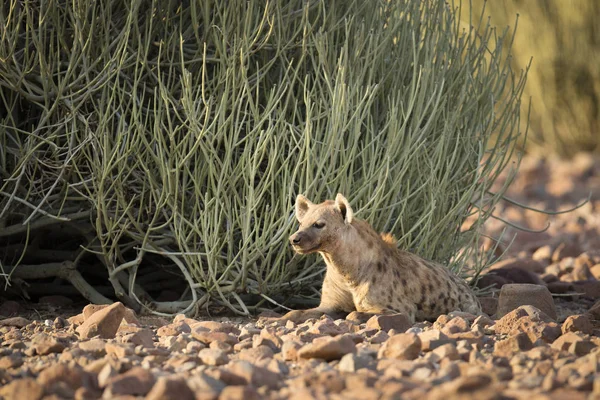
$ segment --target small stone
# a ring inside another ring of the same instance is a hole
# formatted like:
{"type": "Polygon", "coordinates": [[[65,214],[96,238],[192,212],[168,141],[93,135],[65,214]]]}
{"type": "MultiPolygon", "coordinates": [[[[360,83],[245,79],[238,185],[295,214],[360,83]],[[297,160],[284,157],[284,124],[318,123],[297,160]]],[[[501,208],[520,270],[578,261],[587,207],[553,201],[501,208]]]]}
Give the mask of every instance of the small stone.
{"type": "Polygon", "coordinates": [[[205,393],[209,395],[214,394],[215,398],[218,397],[219,393],[226,387],[225,383],[206,374],[202,372],[196,373],[187,379],[187,384],[191,390],[195,393],[205,393]]]}
{"type": "Polygon", "coordinates": [[[44,388],[32,378],[24,378],[22,379],[18,379],[11,382],[0,387],[0,397],[7,400],[16,400],[20,399],[35,400],[41,399],[44,394],[44,388]]]}
{"type": "Polygon", "coordinates": [[[310,333],[321,335],[337,336],[344,333],[342,329],[338,326],[329,318],[325,318],[318,321],[307,331],[310,333]]]}
{"type": "Polygon", "coordinates": [[[260,367],[243,360],[233,362],[228,368],[229,371],[234,374],[243,378],[246,383],[258,388],[263,386],[267,386],[271,389],[278,387],[282,379],[279,375],[265,368],[260,367]]]}
{"type": "Polygon", "coordinates": [[[5,370],[15,368],[17,368],[24,364],[22,353],[19,353],[15,352],[15,353],[8,354],[10,355],[0,357],[0,370],[5,370]]]}
{"type": "Polygon", "coordinates": [[[417,334],[421,342],[421,350],[426,352],[434,349],[442,345],[449,343],[453,343],[454,341],[441,331],[437,329],[433,329],[417,334]]]}
{"type": "MultiPolygon", "coordinates": [[[[157,336],[161,337],[176,336],[185,333],[190,333],[191,329],[189,325],[183,321],[178,321],[178,322],[162,326],[157,330],[157,336]]],[[[203,327],[202,330],[206,330],[203,327]]]]}
{"type": "Polygon", "coordinates": [[[378,353],[378,358],[393,358],[403,360],[413,360],[417,358],[421,350],[421,341],[416,334],[405,333],[403,334],[398,334],[391,337],[388,341],[383,344],[378,353]]]}
{"type": "Polygon", "coordinates": [[[525,305],[527,306],[521,306],[516,309],[511,311],[498,320],[494,326],[496,333],[508,334],[518,326],[518,322],[521,318],[528,317],[534,322],[551,322],[552,320],[549,316],[539,309],[533,306],[525,305]]]}
{"type": "Polygon", "coordinates": [[[582,356],[587,354],[596,347],[596,344],[589,340],[587,336],[580,333],[571,332],[567,332],[558,338],[552,343],[551,347],[560,351],[566,351],[577,356],[582,356]]]}
{"type": "Polygon", "coordinates": [[[460,317],[451,318],[443,327],[441,331],[447,335],[451,335],[457,333],[466,332],[470,330],[470,325],[469,321],[464,318],[460,317]]]}
{"type": "Polygon", "coordinates": [[[289,340],[291,341],[285,341],[282,346],[281,352],[282,356],[285,361],[295,361],[297,358],[297,354],[298,350],[302,347],[302,343],[301,343],[297,341],[293,341],[289,340]]]}
{"type": "Polygon", "coordinates": [[[37,382],[41,385],[46,388],[46,391],[53,391],[51,388],[56,385],[65,384],[74,392],[77,388],[82,387],[93,388],[95,385],[95,380],[93,376],[78,366],[72,367],[62,364],[57,363],[46,368],[38,374],[37,382]]]}
{"type": "Polygon", "coordinates": [[[552,257],[553,250],[551,246],[550,245],[546,245],[537,249],[532,255],[532,259],[536,261],[543,262],[550,262],[550,261],[552,257]]]}
{"type": "Polygon", "coordinates": [[[256,363],[259,360],[267,358],[273,358],[274,354],[271,348],[264,346],[257,346],[259,347],[247,349],[240,351],[238,355],[238,359],[246,360],[252,363],[256,363]]]}
{"type": "Polygon", "coordinates": [[[219,396],[219,400],[260,400],[262,397],[253,386],[226,386],[222,391],[219,396]]]}
{"type": "Polygon", "coordinates": [[[338,365],[339,370],[343,372],[355,372],[360,369],[367,368],[373,360],[371,357],[364,355],[359,355],[350,353],[343,356],[340,361],[338,365]]]}
{"type": "Polygon", "coordinates": [[[393,329],[398,332],[402,333],[409,329],[412,325],[408,317],[405,314],[399,313],[398,314],[384,315],[377,315],[373,316],[367,321],[366,326],[367,329],[374,329],[386,331],[393,329]]]}
{"type": "Polygon", "coordinates": [[[370,338],[369,341],[372,344],[378,344],[383,343],[389,339],[390,335],[383,330],[379,331],[370,338]]]}
{"type": "Polygon", "coordinates": [[[564,334],[568,332],[580,332],[586,334],[593,334],[593,327],[588,316],[584,314],[585,315],[572,315],[567,317],[562,326],[562,333],[564,334]]]}
{"type": "Polygon", "coordinates": [[[87,318],[86,318],[84,323],[76,329],[82,339],[87,339],[96,336],[107,339],[114,338],[121,322],[125,314],[125,308],[123,304],[119,302],[117,302],[94,313],[87,318]]]}
{"type": "Polygon", "coordinates": [[[299,358],[305,359],[318,358],[328,361],[340,359],[343,355],[356,352],[356,346],[353,340],[344,335],[336,337],[326,337],[321,340],[316,340],[311,343],[305,345],[299,349],[297,354],[299,358]]]}
{"type": "Polygon", "coordinates": [[[112,356],[118,359],[121,359],[133,354],[133,346],[134,345],[130,344],[105,343],[105,350],[107,355],[112,356]]]}
{"type": "Polygon", "coordinates": [[[46,334],[41,333],[32,338],[32,346],[38,355],[46,355],[52,353],[60,353],[67,347],[62,343],[56,339],[46,334]]]}
{"type": "Polygon", "coordinates": [[[210,332],[202,330],[199,330],[195,328],[191,332],[191,336],[196,340],[208,345],[214,341],[220,341],[232,345],[232,346],[238,343],[238,339],[234,336],[223,332],[210,332]]]}
{"type": "Polygon", "coordinates": [[[160,377],[156,382],[146,397],[146,400],[169,400],[173,399],[182,400],[194,400],[195,398],[194,393],[187,384],[185,380],[181,378],[171,377],[160,377]]]}
{"type": "Polygon", "coordinates": [[[124,335],[120,338],[123,343],[131,343],[137,346],[140,345],[149,348],[154,347],[153,334],[151,330],[143,328],[136,328],[135,332],[124,335]]]}
{"type": "Polygon", "coordinates": [[[440,346],[434,349],[433,349],[431,353],[435,354],[440,357],[440,359],[456,360],[460,358],[456,345],[453,343],[447,343],[440,346]]]}
{"type": "Polygon", "coordinates": [[[105,388],[110,382],[111,378],[118,375],[117,372],[113,366],[108,363],[105,363],[98,373],[97,378],[98,384],[100,388],[105,388]]]}
{"type": "Polygon", "coordinates": [[[108,381],[103,397],[108,398],[115,397],[119,395],[123,395],[144,396],[151,390],[155,383],[155,379],[151,372],[141,367],[134,367],[122,374],[111,377],[108,381]]]}
{"type": "Polygon", "coordinates": [[[494,355],[502,357],[511,357],[513,354],[529,350],[533,347],[533,345],[527,334],[521,332],[516,335],[507,338],[496,342],[494,348],[494,355]]]}
{"type": "Polygon", "coordinates": [[[546,286],[529,284],[509,284],[503,286],[500,293],[498,308],[496,315],[500,318],[522,305],[530,305],[539,309],[553,319],[556,320],[557,316],[556,309],[551,295],[546,286]]]}
{"type": "Polygon", "coordinates": [[[198,354],[198,356],[204,364],[213,366],[217,366],[226,364],[230,361],[226,353],[220,350],[217,350],[208,348],[206,349],[202,349],[198,354]]]}
{"type": "Polygon", "coordinates": [[[230,323],[207,320],[208,321],[197,321],[193,323],[190,323],[190,326],[203,328],[209,331],[216,332],[222,332],[230,334],[239,335],[241,331],[235,325],[230,323]]]}

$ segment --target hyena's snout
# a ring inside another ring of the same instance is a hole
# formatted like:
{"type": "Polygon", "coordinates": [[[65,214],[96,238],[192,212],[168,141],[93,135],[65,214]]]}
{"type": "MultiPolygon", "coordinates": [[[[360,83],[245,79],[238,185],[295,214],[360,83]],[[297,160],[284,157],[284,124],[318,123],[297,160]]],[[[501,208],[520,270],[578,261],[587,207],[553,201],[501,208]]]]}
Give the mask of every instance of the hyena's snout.
{"type": "Polygon", "coordinates": [[[300,231],[297,232],[290,236],[289,240],[291,245],[296,246],[302,246],[302,244],[305,238],[305,235],[300,231]]]}

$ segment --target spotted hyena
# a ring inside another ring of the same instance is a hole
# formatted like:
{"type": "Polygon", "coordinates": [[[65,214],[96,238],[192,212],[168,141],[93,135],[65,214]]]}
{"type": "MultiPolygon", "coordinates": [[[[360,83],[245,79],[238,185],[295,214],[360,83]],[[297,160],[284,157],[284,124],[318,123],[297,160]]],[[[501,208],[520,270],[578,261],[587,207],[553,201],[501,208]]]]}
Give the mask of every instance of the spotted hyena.
{"type": "Polygon", "coordinates": [[[481,311],[479,302],[466,283],[444,267],[397,248],[395,241],[390,234],[379,234],[365,221],[354,218],[353,211],[345,197],[339,193],[334,201],[328,200],[320,204],[314,204],[301,194],[297,197],[295,206],[296,216],[300,224],[299,230],[290,237],[290,243],[298,254],[320,253],[327,266],[320,305],[314,309],[293,311],[285,315],[285,319],[300,320],[325,314],[334,315],[356,311],[370,313],[405,313],[412,320],[432,320],[443,314],[457,310],[477,314],[481,311]]]}

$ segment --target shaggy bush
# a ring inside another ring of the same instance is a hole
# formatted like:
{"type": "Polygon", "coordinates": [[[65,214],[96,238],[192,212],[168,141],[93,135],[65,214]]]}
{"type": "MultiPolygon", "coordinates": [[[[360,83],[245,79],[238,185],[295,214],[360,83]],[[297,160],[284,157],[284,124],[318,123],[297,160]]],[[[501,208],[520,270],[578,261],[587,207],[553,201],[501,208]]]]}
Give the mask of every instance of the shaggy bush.
{"type": "Polygon", "coordinates": [[[294,257],[286,241],[295,228],[292,203],[299,192],[318,202],[342,192],[348,197],[360,217],[369,220],[378,230],[394,232],[402,247],[459,269],[471,259],[477,271],[487,262],[478,245],[478,230],[502,195],[488,190],[500,172],[509,164],[519,137],[520,101],[525,75],[512,72],[503,49],[504,36],[475,18],[472,31],[461,28],[459,10],[437,0],[371,1],[355,0],[317,1],[264,1],[248,0],[175,2],[162,0],[46,2],[10,0],[0,8],[0,86],[0,166],[0,244],[5,250],[0,262],[7,284],[28,293],[67,292],[66,281],[92,302],[109,302],[113,295],[130,306],[160,313],[191,312],[205,306],[225,306],[243,315],[267,301],[296,305],[316,299],[324,264],[315,257],[294,257]],[[476,213],[475,224],[461,231],[464,220],[476,213]]]}

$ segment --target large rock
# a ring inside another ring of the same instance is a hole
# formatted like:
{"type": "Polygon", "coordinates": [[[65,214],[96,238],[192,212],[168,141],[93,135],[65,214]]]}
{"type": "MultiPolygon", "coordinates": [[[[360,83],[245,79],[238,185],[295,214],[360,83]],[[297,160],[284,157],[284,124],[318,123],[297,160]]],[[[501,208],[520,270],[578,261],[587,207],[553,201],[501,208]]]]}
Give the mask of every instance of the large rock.
{"type": "Polygon", "coordinates": [[[346,354],[356,352],[356,346],[353,340],[347,336],[343,335],[336,337],[327,337],[320,340],[316,340],[311,343],[307,344],[297,351],[298,358],[305,359],[318,358],[327,361],[337,360],[341,358],[346,354]]]}
{"type": "Polygon", "coordinates": [[[41,399],[44,393],[43,387],[31,378],[20,379],[15,380],[3,386],[0,386],[0,397],[6,400],[20,400],[18,399],[36,400],[41,399]]]}
{"type": "Polygon", "coordinates": [[[551,295],[546,286],[530,284],[509,284],[503,286],[500,293],[498,308],[495,317],[500,318],[519,307],[525,305],[530,305],[536,307],[556,321],[557,316],[556,309],[551,295]]]}
{"type": "Polygon", "coordinates": [[[405,333],[403,334],[398,334],[391,337],[388,341],[383,344],[378,353],[378,358],[393,358],[403,360],[413,360],[417,358],[421,350],[421,340],[416,334],[410,333],[405,333]]]}
{"type": "Polygon", "coordinates": [[[376,315],[372,317],[368,320],[366,324],[366,328],[371,329],[375,329],[387,331],[393,329],[397,332],[403,333],[408,329],[412,327],[412,325],[408,317],[404,314],[398,313],[399,314],[385,315],[376,315]]]}
{"type": "Polygon", "coordinates": [[[82,325],[77,328],[77,331],[81,338],[87,339],[96,336],[107,339],[114,338],[124,316],[126,310],[123,304],[118,302],[106,307],[105,307],[95,312],[88,317],[82,325]]]}
{"type": "Polygon", "coordinates": [[[146,400],[169,400],[173,399],[182,400],[194,400],[194,393],[183,378],[171,377],[160,377],[146,396],[146,400]]]}

